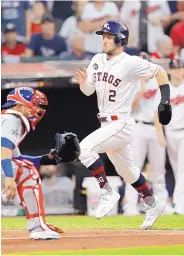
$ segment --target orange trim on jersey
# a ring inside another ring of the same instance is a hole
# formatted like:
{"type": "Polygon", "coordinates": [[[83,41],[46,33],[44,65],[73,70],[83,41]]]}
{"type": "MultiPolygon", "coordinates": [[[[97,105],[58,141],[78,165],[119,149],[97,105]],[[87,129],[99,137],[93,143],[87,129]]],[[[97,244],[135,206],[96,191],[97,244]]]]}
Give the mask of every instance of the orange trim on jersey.
{"type": "Polygon", "coordinates": [[[157,75],[155,74],[157,74],[160,67],[158,66],[150,79],[151,79],[157,75]]]}

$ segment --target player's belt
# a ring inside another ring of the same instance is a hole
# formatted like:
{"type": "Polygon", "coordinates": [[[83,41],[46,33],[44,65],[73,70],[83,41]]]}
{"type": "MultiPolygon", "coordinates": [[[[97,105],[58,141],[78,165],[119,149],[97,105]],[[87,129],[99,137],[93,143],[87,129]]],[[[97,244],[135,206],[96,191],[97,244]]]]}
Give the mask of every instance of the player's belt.
{"type": "Polygon", "coordinates": [[[98,118],[100,123],[112,121],[118,120],[118,116],[114,115],[113,116],[101,117],[99,116],[98,118]]]}
{"type": "Polygon", "coordinates": [[[154,125],[154,123],[152,122],[147,122],[135,120],[136,123],[139,123],[149,125],[154,125]]]}

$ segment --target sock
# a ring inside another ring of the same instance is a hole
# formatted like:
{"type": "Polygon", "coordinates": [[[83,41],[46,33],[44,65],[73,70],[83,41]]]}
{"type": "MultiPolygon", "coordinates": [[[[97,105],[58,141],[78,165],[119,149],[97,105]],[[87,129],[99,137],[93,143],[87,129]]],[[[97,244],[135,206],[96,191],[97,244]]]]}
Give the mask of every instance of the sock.
{"type": "Polygon", "coordinates": [[[98,183],[99,183],[100,188],[106,189],[109,193],[110,191],[111,193],[112,189],[109,184],[107,179],[106,174],[102,160],[99,157],[92,165],[87,168],[91,171],[91,174],[96,178],[98,183]]]}
{"type": "Polygon", "coordinates": [[[152,205],[154,204],[155,200],[154,196],[148,187],[147,183],[145,179],[145,178],[141,172],[140,175],[138,179],[135,183],[131,184],[137,191],[143,199],[146,204],[151,206],[152,205]]]}

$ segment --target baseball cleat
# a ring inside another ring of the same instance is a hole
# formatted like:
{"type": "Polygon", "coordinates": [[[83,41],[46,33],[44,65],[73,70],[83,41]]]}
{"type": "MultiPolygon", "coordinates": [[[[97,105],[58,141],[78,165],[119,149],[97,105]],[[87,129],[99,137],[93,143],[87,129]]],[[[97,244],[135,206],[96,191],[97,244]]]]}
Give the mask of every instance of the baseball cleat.
{"type": "Polygon", "coordinates": [[[62,236],[58,233],[54,231],[47,229],[49,230],[39,231],[32,231],[30,235],[30,238],[36,240],[47,240],[60,239],[61,237],[62,236]]]}
{"type": "Polygon", "coordinates": [[[51,230],[56,232],[60,234],[64,233],[64,231],[59,228],[52,225],[53,224],[46,223],[47,227],[51,230]]]}
{"type": "Polygon", "coordinates": [[[109,192],[105,189],[100,189],[100,198],[99,203],[95,216],[98,219],[100,219],[108,214],[113,208],[120,198],[120,194],[113,190],[111,191],[113,192],[109,192]]]}
{"type": "Polygon", "coordinates": [[[156,198],[155,199],[155,203],[151,206],[145,204],[145,209],[146,207],[145,211],[146,215],[145,214],[145,219],[140,227],[141,230],[145,230],[151,227],[155,222],[157,218],[161,215],[164,210],[166,206],[166,203],[163,201],[161,201],[156,198]]]}

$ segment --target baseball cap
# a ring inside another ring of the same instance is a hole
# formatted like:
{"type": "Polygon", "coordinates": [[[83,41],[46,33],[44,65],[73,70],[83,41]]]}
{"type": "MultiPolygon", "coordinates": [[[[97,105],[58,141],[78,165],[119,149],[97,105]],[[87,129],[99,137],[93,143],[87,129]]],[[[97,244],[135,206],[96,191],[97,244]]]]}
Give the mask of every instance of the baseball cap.
{"type": "Polygon", "coordinates": [[[6,24],[6,25],[4,29],[4,33],[11,32],[16,32],[16,28],[14,24],[13,23],[10,23],[6,24]]]}
{"type": "Polygon", "coordinates": [[[47,21],[54,23],[54,19],[52,15],[53,14],[47,13],[46,13],[44,14],[43,15],[41,20],[41,24],[45,23],[47,21]]]}

